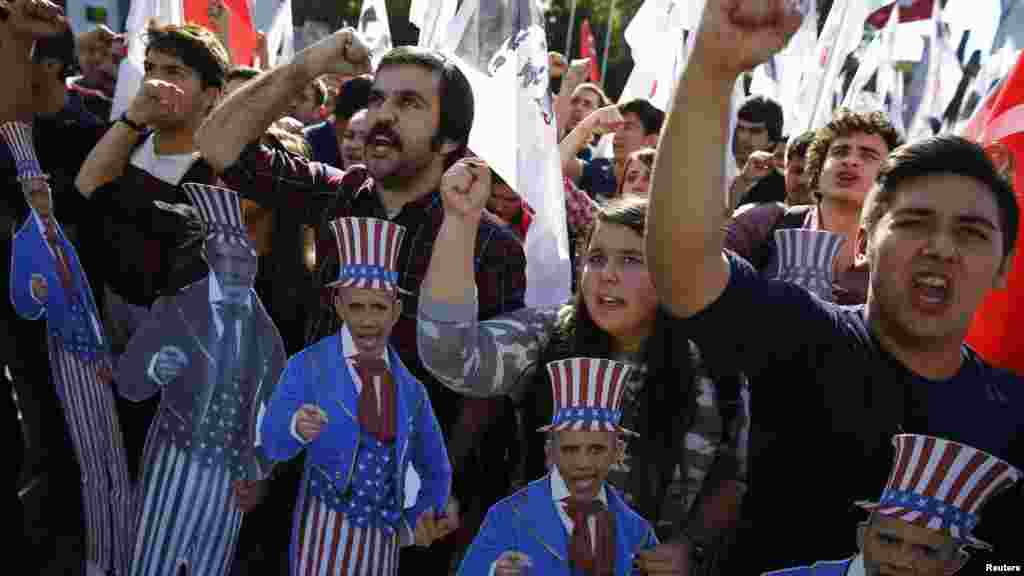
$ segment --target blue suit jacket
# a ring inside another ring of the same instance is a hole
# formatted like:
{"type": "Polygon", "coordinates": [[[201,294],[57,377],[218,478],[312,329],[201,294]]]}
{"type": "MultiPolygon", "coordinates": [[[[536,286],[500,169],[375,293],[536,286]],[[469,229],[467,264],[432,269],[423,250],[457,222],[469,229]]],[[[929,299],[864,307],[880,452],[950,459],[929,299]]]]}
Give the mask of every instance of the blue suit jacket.
{"type": "Polygon", "coordinates": [[[327,121],[303,129],[303,135],[310,146],[313,160],[321,163],[328,164],[337,168],[341,169],[341,156],[335,131],[335,124],[327,121]]]}
{"type": "MultiPolygon", "coordinates": [[[[359,441],[358,398],[347,365],[341,356],[340,334],[334,334],[310,346],[290,359],[270,402],[260,430],[266,456],[275,461],[289,460],[305,447],[307,451],[303,487],[311,479],[329,480],[336,490],[343,493],[354,477],[355,455],[359,441]],[[319,437],[309,444],[301,444],[291,433],[291,420],[302,404],[316,404],[328,414],[328,423],[319,437]]],[[[402,513],[411,533],[420,514],[429,507],[440,513],[444,511],[449,500],[452,473],[444,439],[425,388],[405,367],[389,345],[388,357],[396,388],[396,476],[394,480],[398,502],[404,502],[405,475],[410,461],[421,479],[421,489],[415,505],[402,513]]]]}
{"type": "Polygon", "coordinates": [[[83,272],[75,249],[65,236],[59,224],[55,222],[59,244],[63,250],[72,279],[72,289],[79,297],[81,308],[72,305],[58,274],[56,257],[51,253],[47,242],[31,212],[12,240],[12,255],[10,281],[10,299],[17,313],[25,319],[34,320],[46,316],[49,330],[60,335],[66,349],[92,361],[104,356],[107,351],[105,339],[97,331],[91,320],[101,321],[87,278],[83,272]],[[41,304],[31,295],[31,279],[33,274],[39,274],[46,278],[48,289],[47,301],[41,304]]]}
{"type": "Polygon", "coordinates": [[[800,567],[781,570],[766,573],[761,576],[844,576],[854,558],[849,558],[844,560],[818,562],[809,567],[800,567]]]}
{"type": "MultiPolygon", "coordinates": [[[[493,562],[505,551],[519,551],[529,556],[532,562],[531,573],[548,576],[569,575],[568,554],[569,536],[555,506],[552,495],[550,476],[545,476],[491,507],[478,534],[473,541],[459,568],[458,575],[479,576],[489,574],[493,562]]],[[[606,486],[608,509],[615,515],[616,529],[616,576],[633,574],[633,560],[638,551],[655,547],[658,542],[651,525],[626,505],[619,494],[610,486],[606,486]]]]}

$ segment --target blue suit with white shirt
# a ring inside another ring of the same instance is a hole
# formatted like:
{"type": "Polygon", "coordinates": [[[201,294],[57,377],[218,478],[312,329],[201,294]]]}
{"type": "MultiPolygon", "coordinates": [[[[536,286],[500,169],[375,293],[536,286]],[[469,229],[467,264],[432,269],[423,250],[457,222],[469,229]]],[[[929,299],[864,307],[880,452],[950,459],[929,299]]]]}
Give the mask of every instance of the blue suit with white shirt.
{"type": "MultiPolygon", "coordinates": [[[[532,562],[530,574],[577,576],[569,570],[569,546],[571,532],[574,528],[568,516],[559,506],[559,502],[569,496],[569,492],[557,469],[553,468],[549,474],[494,505],[488,512],[480,531],[473,541],[459,568],[458,575],[471,576],[493,574],[493,563],[506,551],[516,551],[527,555],[532,562]]],[[[633,560],[639,551],[654,548],[659,542],[650,524],[627,506],[615,489],[606,484],[599,495],[615,518],[615,540],[617,549],[614,573],[618,576],[634,575],[633,560]]]]}
{"type": "Polygon", "coordinates": [[[355,522],[383,523],[397,531],[400,545],[412,543],[414,527],[421,513],[430,507],[439,512],[445,509],[449,498],[452,472],[444,440],[425,387],[407,370],[392,347],[387,348],[385,360],[390,368],[395,386],[396,435],[393,447],[374,446],[358,423],[358,399],[362,384],[348,359],[358,353],[347,327],[343,326],[339,332],[312,345],[290,359],[270,401],[261,429],[261,435],[266,456],[273,461],[289,460],[306,449],[305,469],[293,530],[291,559],[294,574],[300,552],[300,535],[305,525],[303,515],[310,498],[355,522]],[[303,404],[316,405],[326,413],[327,423],[317,439],[306,444],[297,434],[294,427],[296,413],[303,404]],[[367,503],[365,513],[372,507],[379,507],[368,521],[354,504],[364,493],[380,485],[388,485],[394,492],[380,504],[367,503]],[[410,463],[421,478],[421,488],[415,506],[403,511],[406,472],[410,463]],[[372,470],[362,470],[369,456],[385,467],[375,470],[391,478],[374,478],[372,470]]]}

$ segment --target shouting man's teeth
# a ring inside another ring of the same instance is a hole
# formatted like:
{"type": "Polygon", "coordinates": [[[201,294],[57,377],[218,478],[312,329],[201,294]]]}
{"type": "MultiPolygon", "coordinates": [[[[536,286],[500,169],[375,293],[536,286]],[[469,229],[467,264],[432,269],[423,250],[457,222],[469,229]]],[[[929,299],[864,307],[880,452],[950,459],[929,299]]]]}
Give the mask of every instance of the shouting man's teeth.
{"type": "Polygon", "coordinates": [[[939,276],[927,275],[922,275],[917,278],[917,282],[923,285],[934,288],[945,289],[948,284],[947,280],[939,276]]]}
{"type": "Polygon", "coordinates": [[[601,303],[608,305],[619,305],[624,303],[624,301],[618,298],[605,296],[600,298],[601,303]]]}

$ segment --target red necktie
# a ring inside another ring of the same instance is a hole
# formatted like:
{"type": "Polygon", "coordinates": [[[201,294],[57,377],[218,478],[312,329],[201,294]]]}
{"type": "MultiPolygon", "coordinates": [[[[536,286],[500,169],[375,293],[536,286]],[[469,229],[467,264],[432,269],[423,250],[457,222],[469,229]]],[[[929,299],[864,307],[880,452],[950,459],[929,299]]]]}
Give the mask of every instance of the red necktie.
{"type": "Polygon", "coordinates": [[[383,358],[360,355],[352,359],[357,373],[362,381],[362,387],[359,397],[358,420],[364,431],[385,443],[392,442],[395,437],[395,395],[393,377],[383,358]],[[378,409],[377,394],[378,388],[380,392],[380,409],[378,409]]]}
{"type": "Polygon", "coordinates": [[[615,540],[614,520],[601,501],[596,499],[586,502],[580,502],[567,498],[563,502],[567,513],[575,525],[570,540],[569,553],[570,565],[573,571],[580,571],[590,576],[610,576],[614,574],[616,549],[615,540]],[[589,520],[590,516],[595,518],[596,548],[592,542],[589,520]]]}
{"type": "Polygon", "coordinates": [[[54,253],[57,263],[57,270],[65,291],[70,291],[72,286],[71,275],[62,248],[60,244],[55,225],[52,219],[49,216],[41,218],[46,230],[46,237],[47,241],[54,253]]]}

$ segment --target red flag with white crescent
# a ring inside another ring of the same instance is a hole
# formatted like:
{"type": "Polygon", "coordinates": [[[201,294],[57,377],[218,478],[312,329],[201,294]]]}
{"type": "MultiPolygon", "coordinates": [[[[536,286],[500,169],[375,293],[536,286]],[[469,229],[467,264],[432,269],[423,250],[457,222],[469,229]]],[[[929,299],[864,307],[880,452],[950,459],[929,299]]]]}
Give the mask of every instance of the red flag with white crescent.
{"type": "Polygon", "coordinates": [[[580,32],[581,36],[580,47],[580,58],[590,58],[590,81],[595,83],[600,81],[600,71],[597,58],[596,43],[588,19],[582,21],[580,32]]]}
{"type": "MultiPolygon", "coordinates": [[[[1024,375],[1024,332],[1020,328],[1024,322],[1024,251],[1018,250],[1012,260],[1005,290],[992,290],[976,312],[966,342],[992,364],[1024,375]]],[[[999,167],[1012,179],[1019,207],[1024,205],[1021,192],[1024,187],[1024,102],[1024,54],[1017,61],[1000,89],[989,98],[967,129],[968,136],[982,144],[999,167]]],[[[1018,231],[1024,233],[1024,219],[1018,231]]]]}

